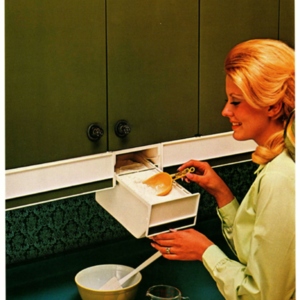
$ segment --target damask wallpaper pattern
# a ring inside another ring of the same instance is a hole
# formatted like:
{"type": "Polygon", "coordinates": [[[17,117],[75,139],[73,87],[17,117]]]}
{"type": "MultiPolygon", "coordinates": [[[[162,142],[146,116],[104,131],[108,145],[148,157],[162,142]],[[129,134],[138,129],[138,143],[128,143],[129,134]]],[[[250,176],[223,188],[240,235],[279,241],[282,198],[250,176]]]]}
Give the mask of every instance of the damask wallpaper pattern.
{"type": "Polygon", "coordinates": [[[96,202],[94,193],[83,196],[60,200],[6,212],[6,260],[8,264],[64,252],[103,241],[129,236],[128,232],[96,202]]]}
{"type": "MultiPolygon", "coordinates": [[[[95,193],[69,198],[14,210],[6,211],[6,264],[9,265],[44,257],[112,240],[130,237],[130,233],[102,208],[95,200],[95,193]]],[[[220,167],[215,169],[224,180],[230,187],[239,201],[241,201],[255,177],[254,172],[258,167],[251,162],[247,162],[228,166],[220,167]]],[[[216,203],[213,197],[208,194],[196,184],[181,184],[191,192],[201,192],[200,204],[198,214],[198,222],[216,217],[216,203]]]]}

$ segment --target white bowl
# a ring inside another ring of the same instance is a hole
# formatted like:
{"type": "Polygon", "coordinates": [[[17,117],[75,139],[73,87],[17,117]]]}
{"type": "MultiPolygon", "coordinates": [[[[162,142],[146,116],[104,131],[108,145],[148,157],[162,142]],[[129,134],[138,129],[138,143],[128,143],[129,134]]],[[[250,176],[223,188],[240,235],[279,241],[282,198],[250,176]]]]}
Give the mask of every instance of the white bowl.
{"type": "Polygon", "coordinates": [[[104,284],[111,278],[115,276],[120,279],[131,272],[134,268],[122,265],[109,264],[105,265],[100,265],[94,266],[84,269],[78,273],[75,277],[75,281],[80,295],[83,300],[134,300],[137,292],[138,286],[142,278],[141,273],[138,273],[125,283],[123,289],[114,290],[110,291],[100,290],[98,289],[104,284]]]}

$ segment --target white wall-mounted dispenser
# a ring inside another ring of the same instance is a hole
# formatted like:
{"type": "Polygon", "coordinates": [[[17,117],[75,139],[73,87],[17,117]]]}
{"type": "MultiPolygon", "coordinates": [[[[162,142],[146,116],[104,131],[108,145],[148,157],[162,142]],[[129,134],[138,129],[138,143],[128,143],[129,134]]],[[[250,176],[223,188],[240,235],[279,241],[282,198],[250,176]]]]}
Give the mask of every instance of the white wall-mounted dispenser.
{"type": "Polygon", "coordinates": [[[158,172],[162,172],[159,167],[160,155],[160,147],[155,145],[148,148],[138,149],[132,152],[122,151],[116,154],[115,174],[116,178],[116,185],[114,188],[102,191],[96,193],[96,201],[106,210],[136,238],[148,237],[160,233],[169,231],[171,229],[180,229],[195,226],[200,198],[200,193],[192,194],[176,182],[174,180],[171,192],[165,196],[157,196],[154,189],[141,182],[158,172]]]}

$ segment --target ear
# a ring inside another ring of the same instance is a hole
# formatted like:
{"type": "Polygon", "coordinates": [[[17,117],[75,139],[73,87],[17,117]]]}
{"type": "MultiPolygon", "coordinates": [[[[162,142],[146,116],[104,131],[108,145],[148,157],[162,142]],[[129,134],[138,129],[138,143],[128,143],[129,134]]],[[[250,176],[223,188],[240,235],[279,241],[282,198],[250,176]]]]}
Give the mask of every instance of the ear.
{"type": "Polygon", "coordinates": [[[268,111],[268,116],[271,117],[277,116],[280,112],[282,108],[282,102],[279,102],[273,105],[269,106],[268,111]]]}

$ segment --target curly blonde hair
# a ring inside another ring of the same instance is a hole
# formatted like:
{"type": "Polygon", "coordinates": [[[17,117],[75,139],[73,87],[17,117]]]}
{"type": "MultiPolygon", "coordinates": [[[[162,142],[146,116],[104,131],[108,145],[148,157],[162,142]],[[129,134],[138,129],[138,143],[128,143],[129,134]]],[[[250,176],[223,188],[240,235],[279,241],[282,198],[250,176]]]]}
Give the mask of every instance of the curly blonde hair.
{"type": "Polygon", "coordinates": [[[248,104],[256,108],[266,107],[281,103],[281,109],[274,117],[282,122],[282,131],[277,132],[266,141],[265,145],[258,146],[252,156],[252,160],[256,163],[261,164],[265,164],[270,161],[283,151],[285,147],[283,134],[286,121],[295,107],[295,79],[294,50],[279,40],[263,39],[256,39],[240,43],[233,48],[228,54],[225,60],[225,72],[241,90],[248,104]]]}

